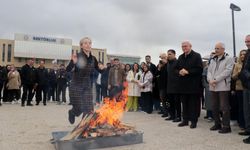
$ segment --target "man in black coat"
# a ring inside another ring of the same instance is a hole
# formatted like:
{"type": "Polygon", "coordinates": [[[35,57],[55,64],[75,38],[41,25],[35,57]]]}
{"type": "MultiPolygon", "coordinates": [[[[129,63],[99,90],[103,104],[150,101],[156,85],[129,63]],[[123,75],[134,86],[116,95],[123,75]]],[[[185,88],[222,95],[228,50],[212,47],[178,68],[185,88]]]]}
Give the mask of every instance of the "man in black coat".
{"type": "Polygon", "coordinates": [[[11,66],[10,65],[6,65],[6,68],[5,66],[4,70],[6,74],[6,78],[3,86],[3,98],[2,96],[3,102],[10,102],[8,94],[9,95],[8,91],[9,93],[9,91],[7,87],[8,79],[7,74],[8,76],[9,71],[11,70],[11,66]]]}
{"type": "Polygon", "coordinates": [[[6,82],[7,78],[7,72],[5,68],[6,67],[4,67],[0,65],[0,106],[1,106],[2,92],[3,87],[5,82],[6,82]]]}
{"type": "Polygon", "coordinates": [[[181,104],[180,100],[178,86],[179,88],[178,82],[179,78],[179,74],[175,70],[177,63],[176,54],[175,50],[171,49],[169,50],[168,51],[168,55],[167,72],[167,94],[168,100],[170,104],[170,112],[171,118],[173,121],[174,122],[180,122],[181,120],[181,104]]]}
{"type": "Polygon", "coordinates": [[[103,97],[104,98],[108,97],[108,92],[107,94],[108,88],[108,83],[109,71],[111,67],[111,64],[109,63],[107,63],[107,68],[100,68],[103,70],[101,74],[101,90],[102,94],[101,94],[103,97]]]}
{"type": "Polygon", "coordinates": [[[244,87],[243,94],[243,107],[245,123],[245,129],[244,131],[239,133],[239,135],[245,136],[249,136],[249,137],[243,140],[244,143],[249,144],[250,144],[250,38],[250,34],[248,35],[247,35],[245,39],[245,43],[247,47],[248,48],[247,53],[245,56],[245,59],[243,63],[242,69],[240,74],[240,78],[243,86],[244,87]]]}
{"type": "Polygon", "coordinates": [[[43,104],[45,107],[46,103],[46,99],[48,84],[48,72],[46,68],[44,66],[45,61],[44,63],[44,61],[40,61],[40,65],[39,66],[36,70],[36,78],[37,82],[36,93],[36,105],[39,105],[40,102],[43,98],[43,104]]]}
{"type": "Polygon", "coordinates": [[[29,59],[25,65],[21,68],[21,78],[23,89],[22,99],[22,103],[21,106],[23,107],[25,106],[25,102],[27,99],[27,106],[34,106],[31,103],[32,99],[34,95],[34,91],[36,87],[36,70],[33,65],[34,65],[34,61],[33,59],[29,59]]]}
{"type": "Polygon", "coordinates": [[[64,64],[62,64],[61,63],[60,68],[57,73],[57,95],[58,93],[57,98],[58,104],[61,104],[60,95],[62,95],[62,102],[65,103],[66,103],[66,92],[67,84],[69,80],[69,77],[64,64]]]}
{"type": "Polygon", "coordinates": [[[56,75],[57,71],[54,69],[50,69],[49,73],[48,74],[49,85],[48,94],[48,100],[50,100],[52,96],[52,101],[56,101],[55,97],[56,97],[55,95],[57,87],[57,80],[56,75]]]}
{"type": "Polygon", "coordinates": [[[192,121],[191,122],[190,128],[196,128],[200,111],[200,105],[199,107],[200,101],[200,90],[201,86],[202,70],[203,72],[202,65],[202,60],[200,54],[196,52],[191,49],[192,47],[191,43],[188,41],[186,41],[182,43],[182,49],[184,53],[183,54],[179,56],[178,61],[176,68],[179,74],[179,88],[180,96],[183,108],[183,121],[178,125],[179,127],[186,126],[188,125],[188,121],[192,121]]]}
{"type": "Polygon", "coordinates": [[[149,67],[150,72],[153,74],[153,98],[154,108],[157,110],[161,109],[160,108],[160,100],[158,84],[160,83],[158,83],[157,74],[157,69],[156,65],[151,62],[151,57],[150,55],[146,55],[145,58],[146,63],[149,67]]]}

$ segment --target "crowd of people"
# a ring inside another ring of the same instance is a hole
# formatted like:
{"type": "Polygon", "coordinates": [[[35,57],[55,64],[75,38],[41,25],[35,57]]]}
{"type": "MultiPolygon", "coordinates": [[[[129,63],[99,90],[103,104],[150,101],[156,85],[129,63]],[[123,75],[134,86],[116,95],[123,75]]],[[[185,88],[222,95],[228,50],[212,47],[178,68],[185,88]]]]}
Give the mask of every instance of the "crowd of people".
{"type": "MultiPolygon", "coordinates": [[[[0,66],[0,95],[2,102],[7,103],[16,103],[20,102],[22,107],[27,106],[33,106],[32,101],[35,96],[35,105],[39,105],[42,100],[43,105],[47,105],[47,101],[53,101],[59,104],[66,103],[66,89],[70,80],[71,76],[69,72],[67,72],[64,64],[60,64],[59,68],[49,69],[45,68],[44,61],[40,61],[39,67],[35,68],[33,59],[29,59],[25,65],[18,70],[14,65],[0,66]]],[[[1,100],[0,105],[2,105],[1,100]]]]}
{"type": "Polygon", "coordinates": [[[118,58],[111,59],[111,61],[105,65],[101,62],[97,62],[96,58],[91,55],[91,47],[92,41],[88,38],[83,38],[80,42],[81,52],[73,55],[67,68],[62,64],[59,69],[51,69],[48,71],[44,66],[44,61],[41,61],[38,68],[33,67],[34,62],[31,58],[18,72],[13,65],[0,68],[0,91],[3,87],[3,102],[17,100],[21,97],[20,88],[22,88],[21,106],[32,106],[31,102],[35,94],[36,106],[42,101],[44,105],[52,97],[53,101],[61,102],[66,102],[65,92],[68,85],[70,86],[69,91],[70,101],[72,108],[69,112],[69,121],[73,124],[75,120],[75,116],[79,116],[82,113],[87,113],[93,110],[93,103],[92,87],[95,87],[95,104],[99,105],[105,97],[113,98],[124,89],[123,85],[124,81],[128,83],[128,100],[126,106],[126,111],[143,111],[150,114],[156,109],[166,121],[179,122],[178,127],[188,126],[192,129],[196,128],[200,114],[202,108],[207,110],[204,118],[214,122],[210,130],[223,134],[231,132],[230,120],[237,120],[240,130],[239,135],[248,136],[243,142],[249,144],[250,142],[250,34],[245,37],[246,50],[241,50],[239,57],[235,58],[229,56],[225,50],[225,44],[221,42],[215,43],[215,48],[207,60],[203,61],[201,55],[192,49],[192,45],[188,40],[181,43],[183,53],[176,59],[176,51],[172,49],[160,55],[160,59],[157,65],[153,64],[149,55],[145,56],[145,62],[130,64],[122,64],[118,58]]]}

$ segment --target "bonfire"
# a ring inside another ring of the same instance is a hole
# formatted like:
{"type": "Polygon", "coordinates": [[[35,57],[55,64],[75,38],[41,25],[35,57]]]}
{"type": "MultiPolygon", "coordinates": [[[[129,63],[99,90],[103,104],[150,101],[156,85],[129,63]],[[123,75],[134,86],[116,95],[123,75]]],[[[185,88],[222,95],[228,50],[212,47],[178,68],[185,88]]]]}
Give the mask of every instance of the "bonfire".
{"type": "Polygon", "coordinates": [[[126,103],[128,98],[128,93],[127,84],[125,81],[124,86],[124,90],[114,98],[113,99],[105,98],[103,103],[100,107],[100,108],[91,113],[85,115],[80,122],[71,132],[61,139],[62,140],[69,140],[83,138],[99,137],[106,136],[110,136],[121,135],[123,134],[136,132],[132,126],[126,125],[121,123],[121,119],[125,110],[126,103]]]}

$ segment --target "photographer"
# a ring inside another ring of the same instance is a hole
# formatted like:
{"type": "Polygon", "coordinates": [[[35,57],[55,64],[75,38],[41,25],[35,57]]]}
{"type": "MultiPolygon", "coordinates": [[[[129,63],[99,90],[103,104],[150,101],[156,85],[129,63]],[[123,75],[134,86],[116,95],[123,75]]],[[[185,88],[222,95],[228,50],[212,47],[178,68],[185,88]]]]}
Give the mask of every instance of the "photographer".
{"type": "Polygon", "coordinates": [[[167,93],[166,95],[167,87],[167,64],[166,66],[167,62],[167,57],[165,53],[162,54],[160,56],[161,61],[160,59],[157,69],[158,68],[157,76],[156,76],[158,84],[159,90],[160,99],[162,103],[162,107],[161,110],[163,114],[162,117],[169,117],[169,118],[165,119],[168,120],[170,119],[169,115],[167,114],[169,114],[167,102],[167,93]]]}

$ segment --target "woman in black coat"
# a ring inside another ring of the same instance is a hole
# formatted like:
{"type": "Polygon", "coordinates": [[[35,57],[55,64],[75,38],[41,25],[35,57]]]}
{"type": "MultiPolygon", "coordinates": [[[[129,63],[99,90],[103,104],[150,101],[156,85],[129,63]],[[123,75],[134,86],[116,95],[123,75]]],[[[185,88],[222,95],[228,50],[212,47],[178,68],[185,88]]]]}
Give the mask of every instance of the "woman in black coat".
{"type": "Polygon", "coordinates": [[[92,42],[90,38],[86,37],[81,40],[80,41],[80,45],[81,51],[77,54],[73,54],[71,60],[66,69],[68,72],[72,72],[72,79],[71,83],[69,87],[69,92],[70,102],[72,105],[72,109],[68,111],[69,115],[69,121],[72,125],[75,121],[75,116],[80,116],[83,112],[83,116],[88,113],[92,112],[94,108],[92,98],[93,100],[91,81],[91,75],[92,73],[96,68],[99,72],[98,63],[96,59],[91,53],[91,48],[92,42]]]}

